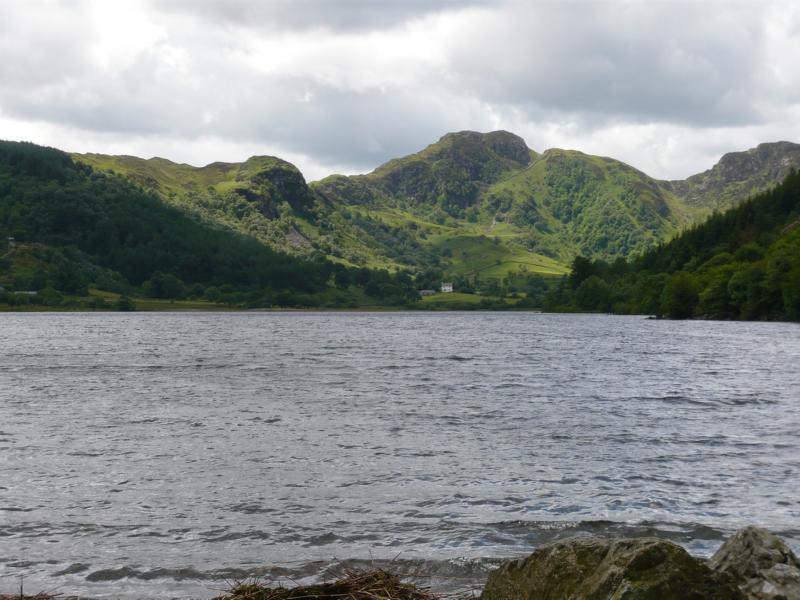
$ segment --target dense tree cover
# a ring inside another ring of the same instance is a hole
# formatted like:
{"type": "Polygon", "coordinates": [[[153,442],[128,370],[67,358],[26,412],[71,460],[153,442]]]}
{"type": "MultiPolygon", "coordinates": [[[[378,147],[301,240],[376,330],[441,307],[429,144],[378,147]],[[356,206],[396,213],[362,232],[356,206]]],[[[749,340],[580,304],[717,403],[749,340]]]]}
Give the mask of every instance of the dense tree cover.
{"type": "Polygon", "coordinates": [[[699,317],[725,319],[776,319],[800,320],[800,175],[795,170],[778,187],[760,194],[726,212],[713,214],[707,221],[690,229],[668,242],[629,262],[620,259],[612,264],[579,257],[573,262],[571,275],[547,295],[546,304],[549,309],[599,311],[627,314],[645,313],[674,318],[699,317]]]}
{"type": "Polygon", "coordinates": [[[157,298],[212,297],[222,301],[253,306],[288,305],[318,305],[331,295],[333,277],[350,277],[361,291],[355,289],[348,297],[341,289],[333,295],[337,302],[348,303],[366,295],[376,300],[396,302],[407,301],[414,293],[409,276],[353,269],[354,276],[340,274],[348,270],[326,260],[304,259],[276,252],[255,239],[204,223],[119,176],[97,172],[57,150],[26,143],[0,142],[0,239],[14,238],[19,249],[0,265],[0,279],[10,290],[42,291],[52,290],[58,294],[86,295],[87,286],[157,298]],[[27,268],[13,270],[10,264],[24,251],[27,268]]]}

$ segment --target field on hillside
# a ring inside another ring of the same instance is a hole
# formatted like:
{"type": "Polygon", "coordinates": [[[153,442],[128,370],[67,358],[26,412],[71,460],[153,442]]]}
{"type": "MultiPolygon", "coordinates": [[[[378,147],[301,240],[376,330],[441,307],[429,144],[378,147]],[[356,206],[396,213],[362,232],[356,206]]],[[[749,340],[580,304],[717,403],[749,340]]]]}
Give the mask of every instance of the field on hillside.
{"type": "Polygon", "coordinates": [[[414,235],[422,246],[440,257],[444,271],[452,275],[502,279],[510,273],[525,273],[547,275],[563,275],[569,271],[567,266],[549,257],[530,251],[523,246],[529,235],[523,230],[507,223],[481,222],[474,223],[453,219],[438,223],[427,220],[414,213],[397,208],[383,209],[370,209],[359,207],[353,210],[380,220],[388,226],[404,229],[414,235]]]}
{"type": "Polygon", "coordinates": [[[518,302],[519,298],[502,298],[494,296],[462,293],[458,292],[452,292],[450,293],[438,293],[434,295],[424,297],[417,303],[416,307],[433,310],[437,309],[448,310],[470,310],[479,308],[507,308],[513,306],[518,302]]]}

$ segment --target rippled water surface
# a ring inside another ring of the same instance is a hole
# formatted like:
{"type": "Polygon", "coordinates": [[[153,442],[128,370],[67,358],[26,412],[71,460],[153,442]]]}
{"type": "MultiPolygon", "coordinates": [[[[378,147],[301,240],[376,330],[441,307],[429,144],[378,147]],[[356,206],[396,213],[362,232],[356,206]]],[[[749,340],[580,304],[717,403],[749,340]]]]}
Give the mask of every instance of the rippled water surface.
{"type": "Polygon", "coordinates": [[[344,566],[394,560],[394,568],[416,573],[441,591],[478,586],[499,558],[526,554],[545,541],[576,534],[665,536],[697,553],[708,556],[732,530],[750,522],[767,526],[800,546],[800,326],[785,324],[651,321],[636,317],[479,313],[285,314],[0,314],[0,592],[12,592],[23,575],[28,591],[49,590],[103,597],[211,597],[227,580],[254,574],[302,580],[333,573],[344,566]]]}

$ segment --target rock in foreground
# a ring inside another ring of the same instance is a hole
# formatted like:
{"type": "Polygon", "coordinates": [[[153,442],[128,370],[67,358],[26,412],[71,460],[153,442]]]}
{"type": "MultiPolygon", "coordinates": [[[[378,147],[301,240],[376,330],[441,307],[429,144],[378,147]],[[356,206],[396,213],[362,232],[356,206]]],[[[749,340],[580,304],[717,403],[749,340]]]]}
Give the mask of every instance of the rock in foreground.
{"type": "Polygon", "coordinates": [[[724,543],[710,561],[710,566],[715,570],[730,575],[745,593],[748,600],[800,600],[800,562],[789,547],[779,538],[766,530],[755,527],[747,527],[736,532],[729,540],[724,543]]]}
{"type": "Polygon", "coordinates": [[[681,547],[669,541],[645,538],[637,539],[606,539],[579,537],[543,546],[526,559],[506,563],[490,575],[481,599],[488,600],[745,600],[746,596],[739,590],[727,574],[714,571],[701,561],[691,556],[681,547]]]}

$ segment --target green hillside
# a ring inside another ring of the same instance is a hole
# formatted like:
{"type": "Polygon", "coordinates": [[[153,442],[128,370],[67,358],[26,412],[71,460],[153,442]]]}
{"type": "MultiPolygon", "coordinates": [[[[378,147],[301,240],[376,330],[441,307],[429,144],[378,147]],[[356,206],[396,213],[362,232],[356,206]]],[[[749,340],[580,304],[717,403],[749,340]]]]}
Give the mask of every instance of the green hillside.
{"type": "Polygon", "coordinates": [[[519,228],[496,229],[490,221],[479,223],[476,218],[464,219],[464,205],[488,184],[528,163],[531,155],[521,138],[502,132],[484,135],[469,132],[449,135],[420,153],[420,157],[393,160],[369,175],[360,177],[332,176],[308,187],[296,167],[272,157],[254,157],[241,164],[217,163],[197,168],[157,158],[146,160],[134,157],[91,154],[73,155],[75,159],[97,169],[121,174],[160,195],[164,201],[197,216],[211,225],[249,235],[275,249],[289,254],[323,257],[347,266],[396,270],[437,268],[452,276],[488,272],[498,277],[518,269],[547,274],[563,274],[567,268],[558,261],[525,247],[526,232],[519,228]],[[486,237],[500,237],[502,249],[487,248],[486,237]],[[462,238],[458,244],[447,241],[454,237],[462,238]]]}
{"type": "Polygon", "coordinates": [[[574,262],[571,276],[548,296],[547,303],[550,309],[603,311],[652,314],[675,318],[800,320],[800,174],[793,170],[781,184],[746,201],[723,213],[716,213],[704,222],[689,229],[667,243],[630,262],[620,261],[611,264],[579,258],[574,262]]]}
{"type": "MultiPolygon", "coordinates": [[[[241,306],[298,306],[378,304],[402,304],[417,297],[408,275],[347,268],[323,259],[296,257],[273,250],[256,239],[215,226],[167,203],[159,196],[143,189],[129,178],[98,171],[60,151],[26,143],[0,142],[0,281],[4,291],[0,303],[89,304],[102,297],[95,290],[133,296],[176,300],[191,298],[241,306]]],[[[291,174],[264,182],[262,192],[286,202],[297,202],[296,177],[291,174]]],[[[260,162],[254,169],[259,175],[268,170],[287,170],[282,162],[260,162]]]]}
{"type": "Polygon", "coordinates": [[[196,167],[172,162],[162,158],[143,159],[129,156],[112,156],[96,154],[74,154],[74,159],[95,169],[118,174],[128,178],[145,189],[156,193],[166,202],[189,212],[212,224],[249,235],[277,250],[292,254],[309,254],[312,246],[305,234],[305,221],[301,216],[311,214],[315,208],[315,197],[310,191],[301,173],[291,164],[278,158],[265,156],[252,157],[243,163],[213,163],[204,167],[196,167]]]}
{"type": "MultiPolygon", "coordinates": [[[[562,150],[548,150],[541,155],[527,148],[521,137],[502,131],[485,134],[466,132],[450,134],[418,153],[386,163],[367,175],[349,177],[334,175],[311,185],[332,206],[368,214],[391,226],[406,225],[416,242],[433,257],[427,264],[436,264],[451,274],[484,273],[498,277],[521,268],[544,274],[560,273],[577,253],[607,257],[626,256],[652,247],[692,221],[695,213],[651,178],[619,161],[562,150]]],[[[400,263],[412,257],[394,256],[400,263]]]]}
{"type": "Polygon", "coordinates": [[[390,271],[436,272],[465,284],[476,277],[502,279],[516,274],[535,273],[545,276],[563,274],[577,255],[608,260],[641,254],[703,219],[713,207],[734,205],[782,180],[791,166],[800,163],[799,147],[790,143],[764,144],[748,152],[727,154],[714,168],[683,181],[658,181],[620,161],[569,150],[551,149],[540,154],[528,148],[523,139],[504,130],[485,134],[467,131],[448,134],[419,152],[389,161],[370,173],[356,176],[333,175],[307,185],[301,173],[292,165],[275,157],[253,157],[242,163],[213,163],[204,167],[193,167],[158,158],[146,160],[128,156],[74,155],[75,159],[98,170],[115,172],[158,194],[165,202],[183,210],[215,228],[245,234],[284,254],[327,259],[350,268],[386,269],[390,271]]]}
{"type": "Polygon", "coordinates": [[[651,178],[624,163],[608,158],[592,156],[575,151],[551,149],[536,158],[529,167],[491,186],[482,198],[481,210],[496,221],[507,222],[526,231],[528,247],[568,263],[577,253],[611,258],[639,253],[673,235],[692,219],[692,211],[687,209],[669,192],[664,190],[651,178]]]}

